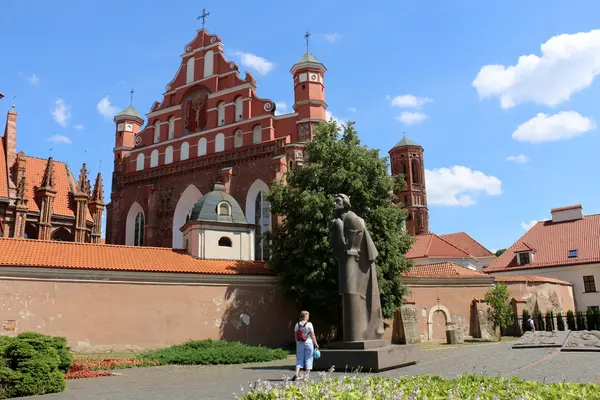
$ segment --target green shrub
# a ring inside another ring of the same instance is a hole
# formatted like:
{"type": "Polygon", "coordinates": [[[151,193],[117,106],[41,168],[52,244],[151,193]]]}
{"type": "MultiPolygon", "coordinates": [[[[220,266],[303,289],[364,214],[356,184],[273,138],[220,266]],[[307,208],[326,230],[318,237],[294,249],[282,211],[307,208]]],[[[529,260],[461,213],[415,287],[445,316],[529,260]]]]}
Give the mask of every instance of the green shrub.
{"type": "Polygon", "coordinates": [[[560,312],[558,313],[557,314],[557,327],[558,331],[563,331],[565,330],[565,326],[563,317],[561,312],[560,312]]]}
{"type": "Polygon", "coordinates": [[[59,368],[62,372],[67,372],[73,361],[72,355],[67,343],[66,338],[49,336],[34,332],[23,332],[18,335],[17,338],[33,344],[36,348],[36,343],[41,342],[54,348],[57,352],[60,359],[59,368]]]}
{"type": "Polygon", "coordinates": [[[67,349],[65,338],[56,338],[35,333],[25,332],[13,338],[7,337],[0,337],[0,357],[2,361],[0,368],[0,398],[4,398],[37,395],[60,392],[66,388],[66,380],[60,366],[70,364],[71,354],[65,355],[63,350],[67,349]]]}
{"type": "Polygon", "coordinates": [[[538,311],[535,323],[536,327],[536,330],[540,331],[544,331],[545,330],[545,326],[543,317],[540,311],[539,313],[538,311]]]}
{"type": "Polygon", "coordinates": [[[554,329],[554,321],[553,314],[551,311],[547,311],[549,312],[546,312],[545,319],[546,331],[553,331],[554,329]]]}
{"type": "Polygon", "coordinates": [[[577,330],[585,330],[586,328],[585,319],[582,312],[578,310],[576,314],[577,330]]]}
{"type": "Polygon", "coordinates": [[[374,400],[395,399],[475,399],[520,400],[593,399],[600,399],[600,387],[592,383],[555,383],[549,384],[538,382],[524,381],[515,377],[508,379],[501,377],[484,377],[473,375],[466,375],[453,379],[446,379],[434,376],[401,377],[396,379],[380,376],[348,376],[337,378],[326,378],[321,381],[309,381],[298,384],[292,384],[285,382],[281,384],[260,383],[249,392],[242,396],[242,400],[252,400],[328,398],[333,399],[370,399],[374,400]]]}
{"type": "Polygon", "coordinates": [[[567,325],[569,330],[576,330],[575,318],[574,314],[572,310],[568,310],[567,315],[567,325]]]}
{"type": "Polygon", "coordinates": [[[530,315],[528,310],[524,309],[522,313],[522,331],[525,332],[531,330],[527,321],[528,321],[530,315]]]}
{"type": "Polygon", "coordinates": [[[189,341],[183,344],[171,346],[166,348],[141,354],[138,358],[143,358],[157,360],[162,364],[204,365],[227,364],[236,364],[277,360],[287,358],[288,353],[281,349],[272,349],[260,346],[250,346],[237,342],[230,342],[214,340],[203,340],[201,341],[189,341]]]}

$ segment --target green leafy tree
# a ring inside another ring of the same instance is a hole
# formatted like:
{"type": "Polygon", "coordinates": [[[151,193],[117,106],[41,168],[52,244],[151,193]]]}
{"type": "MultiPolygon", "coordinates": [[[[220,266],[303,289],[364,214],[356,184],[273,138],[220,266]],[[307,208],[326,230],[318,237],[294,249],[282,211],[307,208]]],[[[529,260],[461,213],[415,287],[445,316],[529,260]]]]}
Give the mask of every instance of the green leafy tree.
{"type": "Polygon", "coordinates": [[[565,329],[565,325],[562,313],[558,311],[557,316],[557,329],[560,331],[564,331],[565,329]]]}
{"type": "Polygon", "coordinates": [[[494,287],[489,290],[485,295],[484,300],[490,307],[488,310],[488,316],[494,325],[494,329],[500,326],[500,330],[513,324],[513,313],[511,305],[508,304],[509,294],[507,285],[503,283],[496,283],[494,287]]]}
{"type": "Polygon", "coordinates": [[[338,328],[341,324],[341,303],[338,286],[338,267],[329,245],[328,234],[329,221],[332,217],[334,196],[339,193],[346,193],[350,198],[353,211],[364,219],[378,252],[376,266],[384,318],[390,318],[402,303],[402,298],[408,292],[401,281],[401,274],[410,269],[410,263],[403,257],[414,241],[405,231],[406,210],[400,205],[393,203],[395,193],[404,183],[402,176],[391,176],[388,172],[388,158],[380,158],[377,150],[367,148],[361,145],[353,123],[347,123],[342,132],[333,120],[318,124],[313,140],[306,144],[309,160],[305,166],[291,168],[286,175],[286,182],[274,182],[267,197],[273,213],[280,217],[280,222],[270,235],[271,243],[271,257],[268,265],[280,276],[283,287],[296,299],[298,305],[303,308],[315,310],[315,317],[322,317],[338,328]]]}
{"type": "Polygon", "coordinates": [[[495,254],[496,257],[500,257],[507,249],[500,249],[496,251],[495,254]]]}
{"type": "Polygon", "coordinates": [[[568,310],[567,315],[567,325],[569,330],[576,330],[575,316],[573,311],[572,310],[568,310]]]}

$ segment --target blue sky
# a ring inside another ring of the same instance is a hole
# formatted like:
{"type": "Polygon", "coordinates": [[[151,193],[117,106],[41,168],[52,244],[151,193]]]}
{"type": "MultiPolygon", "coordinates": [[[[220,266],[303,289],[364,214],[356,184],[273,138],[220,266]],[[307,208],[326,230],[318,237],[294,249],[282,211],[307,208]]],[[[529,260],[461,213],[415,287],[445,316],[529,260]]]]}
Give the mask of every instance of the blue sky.
{"type": "Polygon", "coordinates": [[[177,71],[184,46],[194,37],[202,7],[208,8],[207,29],[223,38],[226,55],[258,79],[258,95],[286,104],[289,112],[294,99],[290,67],[305,52],[304,31],[312,32],[311,52],[326,65],[326,99],[331,113],[340,120],[355,119],[363,144],[380,149],[384,155],[404,133],[425,148],[431,231],[441,234],[464,230],[492,250],[508,246],[525,232],[525,226],[533,220],[548,219],[551,208],[581,203],[586,214],[600,213],[598,174],[600,167],[598,128],[600,85],[594,80],[600,69],[600,34],[596,31],[600,3],[591,0],[567,1],[380,1],[376,2],[328,1],[310,3],[262,1],[256,9],[246,2],[190,1],[124,1],[82,2],[57,0],[53,2],[7,2],[0,13],[0,37],[4,38],[0,69],[1,109],[7,110],[14,99],[19,113],[17,146],[29,155],[46,157],[51,154],[58,160],[67,161],[76,175],[85,160],[93,178],[101,166],[109,199],[115,126],[109,115],[129,105],[129,89],[135,88],[134,106],[144,115],[177,71]]]}

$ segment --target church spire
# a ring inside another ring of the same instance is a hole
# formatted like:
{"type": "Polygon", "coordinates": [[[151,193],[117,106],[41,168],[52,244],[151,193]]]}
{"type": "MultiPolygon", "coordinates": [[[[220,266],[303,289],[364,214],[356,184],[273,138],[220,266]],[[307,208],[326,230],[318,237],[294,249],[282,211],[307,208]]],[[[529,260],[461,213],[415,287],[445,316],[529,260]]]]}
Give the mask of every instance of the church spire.
{"type": "Polygon", "coordinates": [[[87,170],[86,163],[83,163],[80,172],[79,179],[77,184],[77,188],[80,192],[89,196],[90,194],[90,182],[87,178],[87,170]]]}
{"type": "Polygon", "coordinates": [[[49,157],[43,177],[40,189],[51,190],[55,189],[54,188],[54,165],[53,158],[49,157]]]}
{"type": "Polygon", "coordinates": [[[103,203],[103,199],[104,195],[103,190],[103,186],[102,177],[100,172],[99,171],[95,182],[93,193],[91,199],[92,203],[93,202],[103,203]]]}

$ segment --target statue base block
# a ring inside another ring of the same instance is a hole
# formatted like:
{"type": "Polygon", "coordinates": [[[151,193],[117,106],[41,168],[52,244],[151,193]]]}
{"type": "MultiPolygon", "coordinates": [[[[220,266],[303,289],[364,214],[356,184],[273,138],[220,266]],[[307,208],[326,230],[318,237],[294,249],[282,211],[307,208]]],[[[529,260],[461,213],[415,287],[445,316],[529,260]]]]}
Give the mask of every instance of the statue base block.
{"type": "MultiPolygon", "coordinates": [[[[321,357],[313,361],[313,370],[328,370],[333,366],[336,371],[359,372],[379,372],[415,364],[419,361],[421,356],[419,345],[391,345],[383,341],[367,341],[364,343],[371,342],[379,342],[385,345],[381,347],[372,347],[367,344],[362,348],[358,347],[348,348],[336,348],[320,349],[321,357]]],[[[347,342],[347,344],[354,343],[354,346],[359,346],[354,342],[347,342]]]]}

